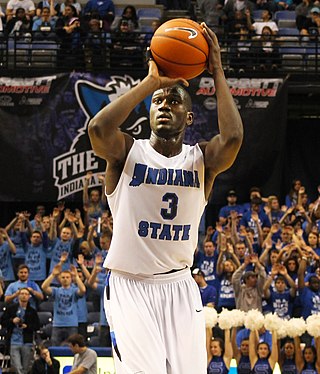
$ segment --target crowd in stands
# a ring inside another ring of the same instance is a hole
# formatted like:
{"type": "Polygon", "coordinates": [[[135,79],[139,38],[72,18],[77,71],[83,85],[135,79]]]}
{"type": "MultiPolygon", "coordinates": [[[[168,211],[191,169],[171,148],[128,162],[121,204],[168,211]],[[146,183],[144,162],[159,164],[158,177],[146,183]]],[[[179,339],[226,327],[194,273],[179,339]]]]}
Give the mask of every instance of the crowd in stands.
{"type": "MultiPolygon", "coordinates": [[[[89,188],[91,172],[84,179],[83,202],[72,212],[65,203],[60,202],[49,212],[44,205],[38,205],[33,215],[25,211],[18,212],[6,226],[0,229],[0,269],[1,273],[0,294],[2,302],[1,323],[6,351],[10,353],[11,362],[19,374],[31,363],[34,344],[63,345],[71,334],[79,333],[87,339],[89,345],[107,347],[112,345],[103,305],[104,285],[107,272],[102,266],[112,239],[113,220],[104,194],[104,175],[98,175],[102,188],[89,188]]],[[[239,204],[235,190],[229,190],[226,199],[226,205],[221,208],[215,227],[209,226],[204,234],[199,236],[199,245],[195,252],[192,273],[201,293],[203,305],[214,309],[219,313],[224,310],[259,311],[266,315],[271,312],[286,320],[301,316],[306,320],[310,315],[320,313],[320,198],[311,202],[300,180],[294,180],[282,206],[277,196],[264,196],[258,187],[251,187],[249,202],[239,204]]],[[[225,339],[230,340],[230,333],[216,326],[209,330],[208,357],[214,372],[214,358],[219,350],[221,358],[225,354],[225,362],[229,361],[230,352],[217,347],[225,339]],[[212,333],[215,337],[214,349],[211,343],[212,333]]],[[[263,341],[271,345],[275,335],[262,329],[259,336],[250,336],[249,329],[234,329],[234,355],[243,354],[242,345],[250,339],[254,341],[263,341]]],[[[313,347],[312,337],[307,333],[298,338],[308,347],[313,347]]],[[[280,349],[286,343],[282,339],[280,349]]],[[[249,355],[248,346],[244,351],[249,355]]]]}
{"type": "Polygon", "coordinates": [[[227,36],[235,40],[231,49],[233,62],[241,58],[244,62],[244,66],[235,66],[240,69],[253,63],[264,69],[277,69],[281,63],[278,41],[286,40],[285,35],[288,31],[292,39],[294,35],[298,44],[318,41],[320,26],[320,4],[318,0],[288,0],[284,1],[272,0],[229,0],[224,2],[219,0],[199,0],[195,2],[166,1],[157,3],[164,6],[163,11],[158,8],[153,9],[160,11],[145,17],[142,9],[129,5],[122,8],[116,8],[112,0],[89,0],[84,5],[74,0],[65,0],[62,4],[52,0],[41,1],[37,4],[31,0],[9,0],[5,9],[0,9],[0,30],[5,39],[15,38],[15,40],[53,42],[60,46],[58,60],[61,66],[76,68],[90,68],[104,64],[106,58],[105,54],[109,53],[111,62],[110,67],[120,66],[145,67],[145,51],[155,30],[166,20],[165,13],[168,9],[185,9],[187,17],[200,21],[204,20],[220,36],[220,40],[227,36]],[[277,17],[283,11],[291,15],[291,24],[282,25],[277,17]]]}
{"type": "MultiPolygon", "coordinates": [[[[221,208],[215,227],[208,227],[202,246],[196,252],[192,275],[199,286],[204,306],[215,308],[219,314],[225,310],[236,310],[247,312],[254,310],[259,311],[265,315],[274,314],[284,320],[292,320],[302,317],[305,321],[312,315],[320,313],[320,239],[319,235],[320,221],[320,198],[311,202],[300,180],[295,180],[282,206],[277,196],[263,197],[259,188],[253,187],[250,191],[250,202],[243,204],[238,204],[236,190],[229,190],[227,197],[227,204],[221,208]]],[[[319,339],[307,333],[289,340],[282,336],[277,343],[276,332],[261,329],[260,333],[241,328],[233,331],[235,342],[230,354],[230,332],[216,326],[208,331],[208,372],[214,373],[220,364],[229,370],[231,358],[246,355],[247,368],[237,372],[248,373],[256,364],[256,374],[260,365],[267,365],[268,372],[272,373],[275,363],[280,360],[280,353],[275,352],[275,346],[282,350],[290,342],[291,354],[291,364],[301,373],[307,367],[314,373],[319,372],[320,356],[319,339]],[[260,352],[259,343],[264,343],[264,353],[260,352]],[[300,341],[306,347],[303,354],[300,348],[300,341]],[[225,339],[225,344],[219,342],[220,338],[225,339]],[[215,338],[210,341],[212,334],[215,338]],[[312,357],[308,358],[307,351],[312,357]]],[[[291,371],[282,370],[283,374],[291,371]]]]}

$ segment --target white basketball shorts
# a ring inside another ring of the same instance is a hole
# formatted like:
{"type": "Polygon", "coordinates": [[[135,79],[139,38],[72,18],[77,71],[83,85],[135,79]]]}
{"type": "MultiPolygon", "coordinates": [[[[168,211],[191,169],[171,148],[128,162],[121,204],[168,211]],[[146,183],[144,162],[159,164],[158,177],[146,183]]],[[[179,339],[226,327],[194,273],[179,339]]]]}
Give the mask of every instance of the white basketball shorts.
{"type": "Polygon", "coordinates": [[[143,277],[112,271],[105,291],[105,308],[108,321],[110,326],[116,370],[116,374],[207,374],[207,364],[205,328],[204,314],[199,289],[191,275],[189,268],[169,274],[154,275],[143,277]]]}

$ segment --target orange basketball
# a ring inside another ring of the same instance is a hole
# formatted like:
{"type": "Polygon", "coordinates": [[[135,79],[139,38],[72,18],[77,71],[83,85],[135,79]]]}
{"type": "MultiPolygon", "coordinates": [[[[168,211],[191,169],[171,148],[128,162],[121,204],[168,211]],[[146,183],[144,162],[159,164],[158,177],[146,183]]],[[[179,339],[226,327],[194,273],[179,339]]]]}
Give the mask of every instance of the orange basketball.
{"type": "Polygon", "coordinates": [[[167,76],[172,78],[183,77],[186,79],[191,79],[202,73],[206,67],[209,51],[209,46],[203,34],[202,27],[194,21],[188,19],[177,18],[168,21],[162,24],[155,32],[152,38],[150,47],[153,58],[160,70],[167,76]]]}

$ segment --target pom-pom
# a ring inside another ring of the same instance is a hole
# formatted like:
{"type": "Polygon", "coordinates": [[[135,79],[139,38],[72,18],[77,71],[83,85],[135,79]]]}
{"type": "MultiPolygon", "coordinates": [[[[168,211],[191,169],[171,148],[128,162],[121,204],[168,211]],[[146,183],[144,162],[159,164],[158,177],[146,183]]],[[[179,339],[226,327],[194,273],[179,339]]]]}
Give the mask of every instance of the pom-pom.
{"type": "Polygon", "coordinates": [[[315,338],[320,336],[320,314],[313,314],[308,317],[306,321],[306,329],[309,334],[315,338]]]}
{"type": "Polygon", "coordinates": [[[248,311],[245,318],[244,324],[247,329],[254,330],[259,330],[264,324],[264,317],[262,313],[258,310],[254,309],[249,311],[248,311]]]}
{"type": "Polygon", "coordinates": [[[277,332],[280,328],[280,327],[283,322],[283,320],[276,314],[270,313],[265,316],[265,318],[264,325],[267,330],[271,331],[275,331],[277,332]]]}
{"type": "Polygon", "coordinates": [[[217,311],[214,308],[210,307],[205,307],[203,308],[205,319],[205,323],[206,327],[212,328],[213,327],[216,325],[218,317],[217,311]]]}
{"type": "Polygon", "coordinates": [[[227,309],[224,309],[224,307],[218,316],[218,319],[219,327],[223,330],[229,329],[233,327],[232,321],[230,313],[232,312],[227,309]]]}
{"type": "Polygon", "coordinates": [[[230,311],[230,318],[232,321],[232,327],[240,327],[244,325],[244,319],[245,321],[246,314],[245,312],[237,309],[234,309],[230,311]]]}
{"type": "Polygon", "coordinates": [[[291,318],[287,323],[287,334],[288,336],[293,338],[299,336],[301,336],[306,330],[306,324],[303,318],[291,318]]]}
{"type": "Polygon", "coordinates": [[[288,336],[288,331],[287,327],[288,323],[288,320],[282,320],[282,322],[280,326],[278,327],[277,334],[278,339],[282,339],[288,336]]]}

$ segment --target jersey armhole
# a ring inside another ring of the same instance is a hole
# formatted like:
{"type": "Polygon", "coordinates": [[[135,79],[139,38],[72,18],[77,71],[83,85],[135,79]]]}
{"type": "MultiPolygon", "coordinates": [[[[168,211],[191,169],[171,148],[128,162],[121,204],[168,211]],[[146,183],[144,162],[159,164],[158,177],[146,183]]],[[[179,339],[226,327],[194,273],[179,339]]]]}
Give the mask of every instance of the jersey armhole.
{"type": "Polygon", "coordinates": [[[133,151],[133,149],[137,143],[136,139],[133,138],[133,143],[127,155],[122,171],[119,179],[112,193],[108,194],[107,195],[106,186],[105,187],[105,191],[104,191],[107,198],[109,198],[113,197],[119,188],[121,181],[123,180],[124,172],[129,161],[128,161],[130,156],[133,151]]]}

